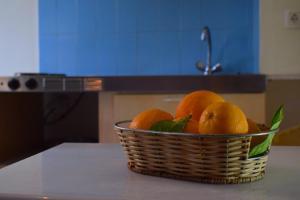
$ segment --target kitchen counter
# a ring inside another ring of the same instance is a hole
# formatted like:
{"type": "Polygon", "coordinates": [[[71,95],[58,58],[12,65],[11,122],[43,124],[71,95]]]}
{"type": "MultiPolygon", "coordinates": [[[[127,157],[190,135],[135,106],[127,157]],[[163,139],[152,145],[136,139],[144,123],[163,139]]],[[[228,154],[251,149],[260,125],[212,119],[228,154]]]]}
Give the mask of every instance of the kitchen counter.
{"type": "Polygon", "coordinates": [[[267,79],[272,81],[273,80],[300,80],[300,74],[279,74],[275,75],[269,75],[268,74],[267,79]]]}
{"type": "Polygon", "coordinates": [[[132,93],[179,93],[192,91],[202,89],[212,90],[218,93],[261,93],[265,91],[266,87],[266,76],[258,74],[241,74],[237,75],[216,75],[206,76],[198,75],[164,76],[125,76],[103,77],[99,77],[102,83],[101,91],[117,92],[132,93]]]}
{"type": "Polygon", "coordinates": [[[162,178],[142,175],[129,171],[126,164],[126,159],[120,145],[104,144],[76,144],[66,143],[4,168],[0,170],[0,199],[52,199],[61,200],[72,199],[93,200],[91,199],[104,200],[158,200],[162,199],[166,200],[197,199],[201,197],[205,199],[227,200],[238,199],[242,200],[259,199],[269,200],[296,199],[300,196],[299,184],[300,176],[299,164],[300,162],[300,147],[273,147],[270,156],[266,175],[264,179],[256,182],[234,185],[221,185],[205,184],[162,178]]]}
{"type": "Polygon", "coordinates": [[[101,76],[91,77],[87,76],[83,77],[73,77],[51,74],[38,74],[19,75],[11,77],[0,77],[0,92],[77,92],[86,91],[90,92],[94,91],[136,93],[179,93],[202,89],[213,90],[219,93],[260,93],[265,92],[267,83],[267,81],[280,80],[300,80],[300,74],[271,75],[255,74],[217,74],[206,76],[200,75],[164,75],[142,76],[101,76]]]}

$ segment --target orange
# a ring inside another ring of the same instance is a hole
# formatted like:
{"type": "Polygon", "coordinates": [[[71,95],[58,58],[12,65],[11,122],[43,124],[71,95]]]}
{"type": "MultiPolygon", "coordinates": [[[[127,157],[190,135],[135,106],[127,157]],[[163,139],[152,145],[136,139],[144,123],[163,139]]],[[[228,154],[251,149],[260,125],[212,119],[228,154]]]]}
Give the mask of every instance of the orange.
{"type": "MultiPolygon", "coordinates": [[[[248,133],[257,133],[262,131],[258,125],[257,124],[257,123],[252,120],[248,118],[247,117],[248,127],[248,133]]],[[[251,143],[251,148],[261,143],[266,139],[267,135],[262,135],[264,136],[252,136],[251,143]]]]}
{"type": "Polygon", "coordinates": [[[190,119],[188,123],[186,125],[184,129],[184,132],[187,133],[199,133],[199,125],[198,121],[191,119],[190,119]]]}
{"type": "Polygon", "coordinates": [[[257,123],[256,123],[252,120],[248,118],[247,117],[248,127],[248,133],[256,133],[260,132],[260,130],[258,126],[257,127],[257,123]]]}
{"type": "Polygon", "coordinates": [[[248,124],[247,119],[245,115],[241,109],[237,106],[231,103],[225,102],[218,102],[210,105],[204,110],[201,116],[199,123],[199,133],[203,133],[228,134],[239,134],[248,133],[248,124]]]}
{"type": "Polygon", "coordinates": [[[136,129],[140,129],[149,130],[153,124],[154,124],[160,121],[167,120],[173,120],[173,116],[169,113],[159,109],[153,108],[140,113],[134,117],[134,118],[131,123],[130,122],[129,128],[136,129]]]}
{"type": "Polygon", "coordinates": [[[190,93],[184,97],[177,107],[175,117],[177,118],[181,118],[190,115],[192,115],[192,119],[199,121],[201,115],[203,111],[206,107],[212,103],[219,102],[223,102],[224,100],[222,97],[213,92],[204,90],[201,90],[190,93]]]}

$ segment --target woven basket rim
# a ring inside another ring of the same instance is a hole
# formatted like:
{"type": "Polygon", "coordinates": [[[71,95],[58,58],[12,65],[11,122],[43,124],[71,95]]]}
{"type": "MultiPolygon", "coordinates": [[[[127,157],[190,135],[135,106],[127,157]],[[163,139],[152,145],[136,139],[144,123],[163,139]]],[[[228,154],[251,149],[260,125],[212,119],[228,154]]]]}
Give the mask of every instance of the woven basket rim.
{"type": "Polygon", "coordinates": [[[121,126],[125,124],[125,123],[129,123],[132,121],[130,120],[122,120],[124,121],[119,121],[114,124],[114,128],[117,130],[123,131],[121,132],[124,134],[129,133],[135,131],[133,132],[138,132],[142,134],[156,134],[165,135],[182,136],[186,137],[203,138],[237,138],[255,136],[260,136],[272,134],[276,134],[279,130],[279,128],[277,129],[266,131],[256,133],[238,134],[200,134],[188,133],[168,132],[154,131],[138,129],[132,129],[127,127],[121,126]]]}

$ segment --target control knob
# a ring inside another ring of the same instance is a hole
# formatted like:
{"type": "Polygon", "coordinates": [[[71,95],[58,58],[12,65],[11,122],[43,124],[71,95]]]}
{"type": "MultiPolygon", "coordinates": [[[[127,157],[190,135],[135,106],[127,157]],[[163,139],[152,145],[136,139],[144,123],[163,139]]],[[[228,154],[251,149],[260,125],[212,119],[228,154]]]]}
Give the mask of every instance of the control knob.
{"type": "Polygon", "coordinates": [[[35,79],[31,78],[29,79],[25,82],[25,85],[28,89],[33,90],[37,88],[38,87],[38,83],[35,79]]]}
{"type": "Polygon", "coordinates": [[[18,79],[12,78],[14,79],[9,80],[8,82],[8,86],[11,90],[15,90],[19,89],[20,85],[20,83],[18,79]]]}

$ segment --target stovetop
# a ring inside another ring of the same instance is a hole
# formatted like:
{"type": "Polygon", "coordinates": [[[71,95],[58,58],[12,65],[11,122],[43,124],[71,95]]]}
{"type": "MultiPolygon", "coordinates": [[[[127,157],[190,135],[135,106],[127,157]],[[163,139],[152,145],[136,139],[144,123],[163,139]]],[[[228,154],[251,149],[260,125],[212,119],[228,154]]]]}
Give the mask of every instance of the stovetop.
{"type": "Polygon", "coordinates": [[[102,80],[98,78],[94,77],[87,77],[67,76],[64,74],[59,74],[37,73],[17,73],[13,76],[9,77],[0,77],[0,92],[90,92],[96,92],[102,90],[102,80]]]}

